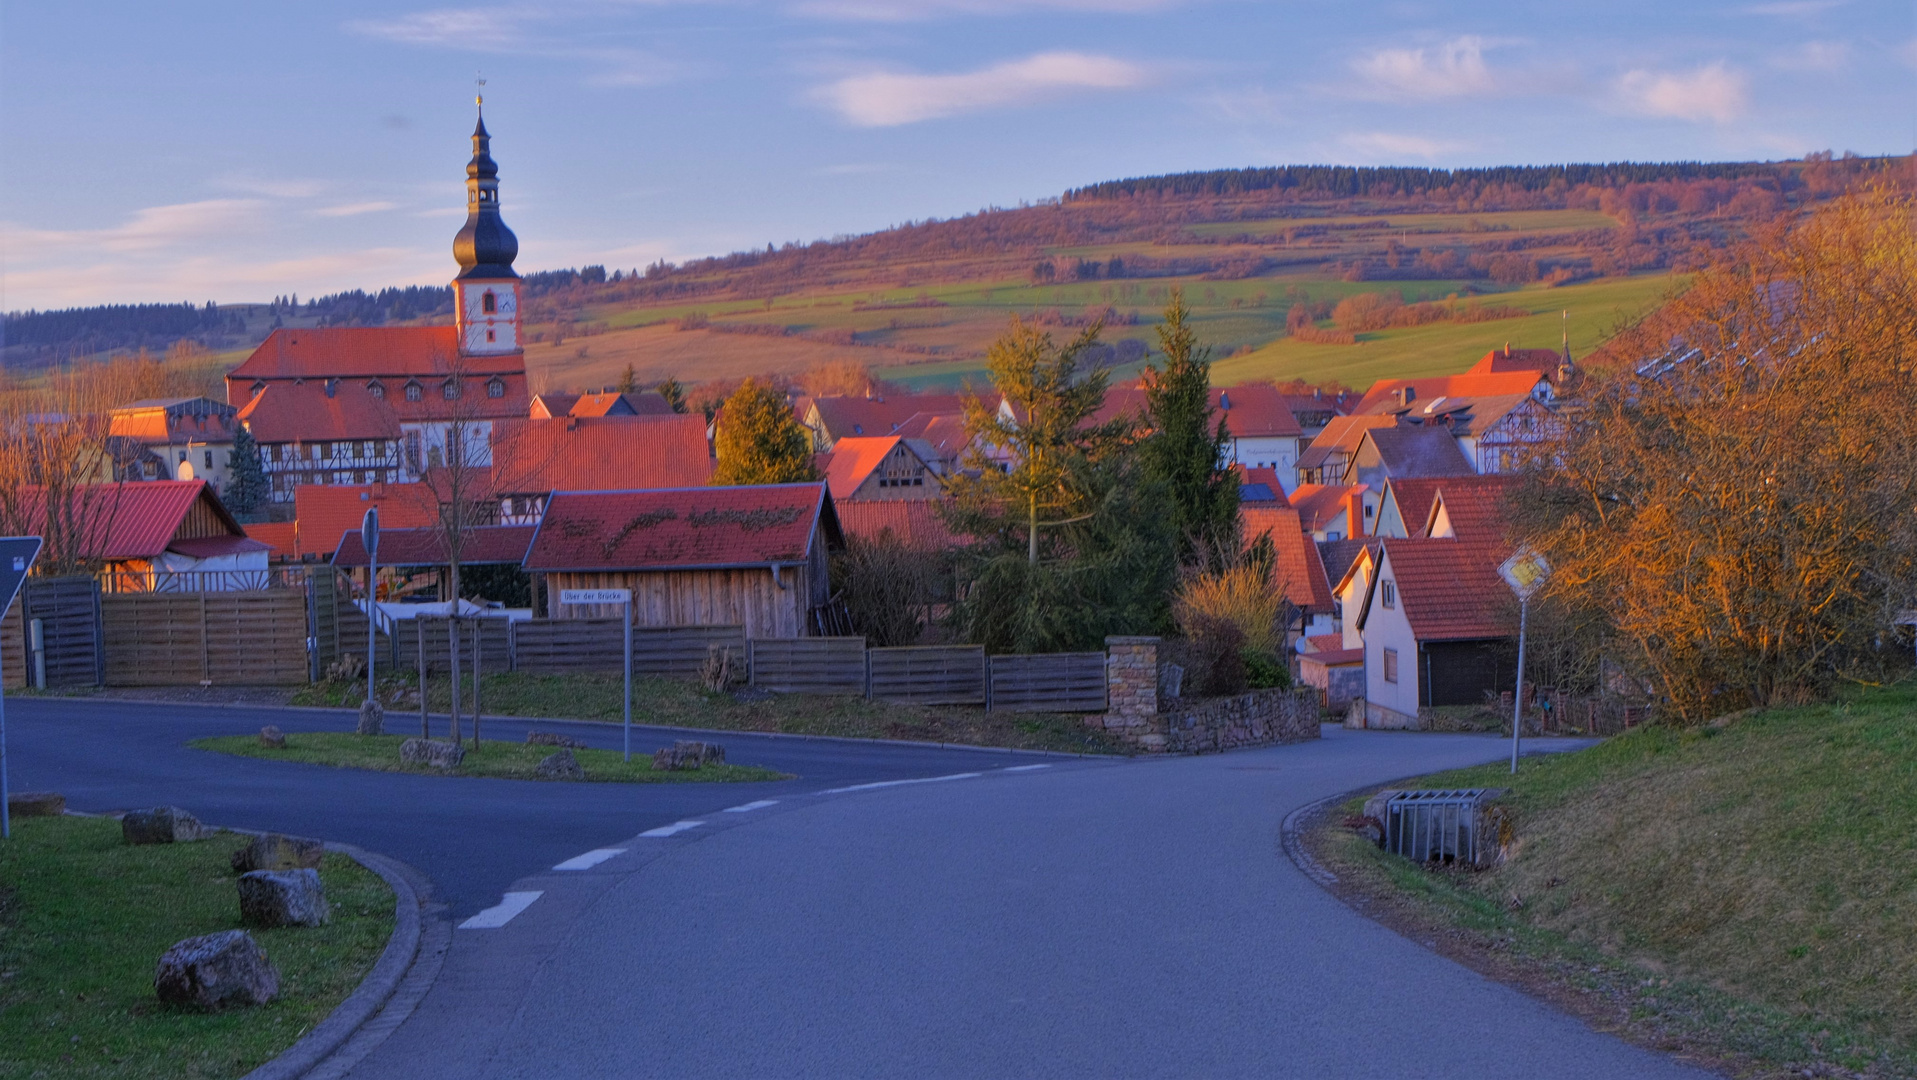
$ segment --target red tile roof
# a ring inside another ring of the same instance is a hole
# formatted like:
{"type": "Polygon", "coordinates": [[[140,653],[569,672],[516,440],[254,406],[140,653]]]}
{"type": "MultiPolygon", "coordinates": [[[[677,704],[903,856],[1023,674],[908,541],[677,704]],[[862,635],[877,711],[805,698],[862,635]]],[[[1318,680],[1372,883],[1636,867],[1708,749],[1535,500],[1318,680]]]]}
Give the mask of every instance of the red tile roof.
{"type": "Polygon", "coordinates": [[[835,505],[841,526],[848,537],[877,540],[888,531],[907,547],[929,551],[947,550],[958,542],[940,514],[937,500],[865,500],[840,502],[835,505]]]}
{"type": "MultiPolygon", "coordinates": [[[[1464,478],[1458,477],[1394,477],[1387,480],[1381,501],[1389,499],[1396,508],[1408,537],[1423,537],[1426,523],[1440,484],[1464,478]]],[[[1380,511],[1381,521],[1384,508],[1381,504],[1380,511]]]]}
{"type": "Polygon", "coordinates": [[[250,383],[257,379],[405,377],[446,374],[456,361],[467,374],[524,373],[524,355],[515,353],[492,356],[460,356],[455,326],[406,327],[277,329],[242,364],[227,375],[230,402],[243,403],[250,383]],[[236,383],[241,389],[241,397],[231,396],[236,383]]]}
{"type": "Polygon", "coordinates": [[[622,393],[612,392],[580,395],[568,408],[567,414],[576,417],[602,417],[612,415],[672,415],[675,411],[662,395],[654,391],[622,393]]]}
{"type": "Polygon", "coordinates": [[[1284,584],[1286,597],[1292,604],[1308,614],[1329,614],[1333,609],[1333,597],[1323,564],[1316,547],[1304,530],[1298,510],[1287,507],[1249,506],[1241,509],[1246,540],[1253,540],[1266,533],[1271,536],[1276,556],[1275,576],[1284,584]]]}
{"type": "Polygon", "coordinates": [[[1558,350],[1529,348],[1513,350],[1508,347],[1501,349],[1492,349],[1465,373],[1471,375],[1499,374],[1530,371],[1544,375],[1548,378],[1554,377],[1565,357],[1558,350]]]}
{"type": "Polygon", "coordinates": [[[438,499],[426,484],[335,485],[303,484],[294,489],[300,554],[330,555],[336,550],[344,533],[359,531],[366,509],[379,508],[382,530],[432,526],[438,522],[438,499]]]}
{"type": "Polygon", "coordinates": [[[901,437],[923,442],[938,459],[950,462],[958,459],[970,441],[965,429],[963,413],[936,414],[920,413],[913,416],[900,425],[896,433],[901,437]]]}
{"type": "Polygon", "coordinates": [[[1531,394],[1543,377],[1535,370],[1518,370],[1491,374],[1472,374],[1377,381],[1355,408],[1354,414],[1370,415],[1382,413],[1399,405],[1397,395],[1407,387],[1414,391],[1413,409],[1438,397],[1483,397],[1531,394]]]}
{"type": "Polygon", "coordinates": [[[963,396],[956,394],[907,394],[872,398],[841,396],[822,396],[811,399],[829,439],[862,436],[883,436],[895,433],[895,429],[917,414],[963,414],[963,396]]]}
{"type": "Polygon", "coordinates": [[[739,567],[803,563],[824,531],[830,537],[838,534],[838,524],[824,483],[621,491],[617,492],[553,492],[526,560],[529,571],[613,571],[739,567]]]}
{"type": "Polygon", "coordinates": [[[493,447],[494,486],[501,494],[607,490],[617,491],[701,486],[707,482],[713,469],[704,420],[700,415],[668,414],[522,421],[497,427],[493,447]]]}
{"type": "Polygon", "coordinates": [[[1452,477],[1439,480],[1432,504],[1427,506],[1424,523],[1410,527],[1417,531],[1434,519],[1438,504],[1442,504],[1455,536],[1462,541],[1504,545],[1509,531],[1509,517],[1506,502],[1519,483],[1521,478],[1508,474],[1484,474],[1465,477],[1452,477]]]}
{"type": "MultiPolygon", "coordinates": [[[[475,527],[467,532],[461,547],[461,565],[498,564],[518,565],[523,562],[536,529],[533,525],[475,527]]],[[[381,566],[434,566],[448,563],[445,531],[436,528],[388,529],[382,525],[379,547],[379,561],[381,566]]],[[[366,567],[368,560],[360,532],[355,529],[343,533],[331,559],[332,565],[344,567],[366,567]]]]}
{"type": "Polygon", "coordinates": [[[1296,487],[1289,497],[1289,505],[1300,513],[1304,530],[1314,532],[1323,530],[1335,525],[1348,528],[1350,515],[1350,498],[1356,493],[1366,490],[1367,485],[1337,485],[1301,484],[1296,487]]]}
{"type": "Polygon", "coordinates": [[[1356,450],[1368,430],[1375,428],[1396,426],[1396,418],[1391,416],[1353,416],[1334,416],[1320,434],[1314,438],[1297,462],[1299,470],[1318,468],[1336,451],[1348,456],[1356,450]]]}
{"type": "Polygon", "coordinates": [[[1256,484],[1263,484],[1270,490],[1278,505],[1289,505],[1289,501],[1276,469],[1271,467],[1240,467],[1241,475],[1241,484],[1247,485],[1256,484]]]}
{"type": "Polygon", "coordinates": [[[1509,552],[1500,545],[1449,539],[1382,540],[1386,565],[1379,578],[1388,575],[1395,583],[1397,599],[1419,641],[1471,640],[1510,637],[1516,629],[1514,597],[1497,573],[1497,567],[1509,552]]]}
{"type": "Polygon", "coordinates": [[[829,454],[825,455],[825,478],[835,500],[844,501],[854,498],[859,488],[903,440],[898,436],[882,437],[851,437],[838,440],[829,454]]]}
{"type": "Polygon", "coordinates": [[[1210,392],[1210,402],[1215,411],[1212,420],[1214,426],[1221,418],[1227,421],[1230,434],[1240,437],[1297,437],[1303,433],[1287,397],[1270,384],[1244,384],[1230,387],[1213,387],[1210,392]]]}
{"type": "MultiPolygon", "coordinates": [[[[172,547],[196,504],[206,506],[216,527],[232,537],[244,537],[244,531],[202,480],[180,481],[157,480],[83,485],[77,489],[69,512],[77,525],[79,550],[87,557],[107,561],[155,558],[172,547]]],[[[35,485],[21,488],[24,528],[28,535],[44,534],[46,518],[45,490],[35,485]]]]}
{"type": "Polygon", "coordinates": [[[298,522],[265,522],[244,524],[246,535],[269,546],[269,559],[277,561],[298,559],[297,540],[298,522]]]}

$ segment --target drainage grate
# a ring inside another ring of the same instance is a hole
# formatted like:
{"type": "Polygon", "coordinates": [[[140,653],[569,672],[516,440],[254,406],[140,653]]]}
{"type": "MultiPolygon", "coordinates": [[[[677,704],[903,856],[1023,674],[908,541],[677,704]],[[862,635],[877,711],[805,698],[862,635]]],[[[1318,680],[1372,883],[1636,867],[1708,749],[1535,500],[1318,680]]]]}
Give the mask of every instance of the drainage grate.
{"type": "Polygon", "coordinates": [[[1476,866],[1483,865],[1480,856],[1478,818],[1486,801],[1499,793],[1489,789],[1407,790],[1391,798],[1386,807],[1384,826],[1384,845],[1386,850],[1417,862],[1450,861],[1476,866]]]}

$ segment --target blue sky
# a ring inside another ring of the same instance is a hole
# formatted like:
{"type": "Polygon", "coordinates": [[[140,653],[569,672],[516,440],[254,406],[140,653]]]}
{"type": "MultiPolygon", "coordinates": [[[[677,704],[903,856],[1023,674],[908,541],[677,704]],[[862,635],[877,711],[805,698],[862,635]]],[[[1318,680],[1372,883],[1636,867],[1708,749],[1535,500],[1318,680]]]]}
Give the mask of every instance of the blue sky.
{"type": "Polygon", "coordinates": [[[449,279],[451,237],[461,221],[475,73],[483,72],[505,216],[522,240],[521,271],[598,263],[617,268],[861,231],[1052,196],[1071,186],[1126,176],[1277,163],[1473,165],[1570,161],[1787,158],[1818,150],[1907,154],[1917,142],[1917,6],[1905,0],[1789,0],[1749,3],[1310,3],[1215,0],[550,0],[471,6],[389,3],[91,3],[80,0],[0,8],[0,237],[5,311],[107,302],[250,300],[449,279]]]}

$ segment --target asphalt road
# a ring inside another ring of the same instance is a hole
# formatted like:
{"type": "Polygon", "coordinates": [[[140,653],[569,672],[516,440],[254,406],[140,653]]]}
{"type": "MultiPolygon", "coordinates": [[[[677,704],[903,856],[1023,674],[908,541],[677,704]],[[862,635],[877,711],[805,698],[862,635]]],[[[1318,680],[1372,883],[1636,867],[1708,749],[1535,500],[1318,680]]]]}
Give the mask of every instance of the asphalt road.
{"type": "MultiPolygon", "coordinates": [[[[460,920],[493,903],[513,881],[579,853],[652,828],[753,800],[778,799],[847,783],[917,777],[1033,761],[1072,761],[1054,756],[852,741],[778,738],[742,733],[720,735],[730,763],[763,766],[796,775],[796,780],[764,783],[562,784],[358,771],[235,757],[191,749],[185,742],[203,736],[251,733],[270,723],[286,731],[352,730],[355,717],[344,711],[131,703],[115,701],[8,697],[6,708],[11,789],[62,791],[75,811],[108,812],[171,803],[220,826],[287,832],[349,843],[405,861],[431,878],[436,894],[460,920]]],[[[536,726],[580,738],[598,748],[619,749],[619,726],[588,722],[542,722],[536,726]]],[[[633,751],[647,753],[678,738],[710,738],[712,733],[634,726],[633,751]]],[[[529,722],[487,717],[483,729],[488,738],[523,739],[529,722]]],[[[388,714],[389,732],[417,731],[417,714],[388,714]]],[[[435,719],[434,735],[445,736],[446,720],[435,719]]]]}
{"type": "MultiPolygon", "coordinates": [[[[347,727],[345,714],[16,700],[8,703],[12,758],[19,786],[62,789],[80,810],[176,802],[215,822],[341,838],[404,860],[428,873],[459,919],[496,925],[455,931],[438,977],[410,1017],[350,1071],[359,1080],[550,1077],[1264,1077],[1673,1078],[1705,1075],[1597,1032],[1521,993],[1489,981],[1356,914],[1307,879],[1280,851],[1280,824],[1290,809],[1367,783],[1501,757],[1505,743],[1477,737],[1327,730],[1321,742],[1194,758],[1120,761],[874,744],[726,737],[729,759],[801,774],[780,784],[568,785],[348,772],[210,755],[182,747],[195,734],[347,727]]],[[[597,745],[615,745],[618,731],[581,726],[597,745]]]]}

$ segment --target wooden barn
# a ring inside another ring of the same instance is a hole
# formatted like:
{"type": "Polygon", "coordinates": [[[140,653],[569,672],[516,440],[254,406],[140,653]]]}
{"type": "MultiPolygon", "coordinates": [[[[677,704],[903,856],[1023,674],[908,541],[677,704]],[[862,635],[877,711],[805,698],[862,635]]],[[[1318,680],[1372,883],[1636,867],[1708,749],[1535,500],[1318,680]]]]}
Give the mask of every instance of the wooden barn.
{"type": "Polygon", "coordinates": [[[632,590],[634,619],[641,626],[740,625],[751,638],[796,637],[818,635],[832,592],[829,576],[829,553],[843,546],[842,533],[825,484],[804,484],[553,493],[526,557],[526,567],[543,586],[546,616],[553,619],[618,617],[618,605],[567,605],[559,602],[564,589],[619,588],[632,590]]]}

